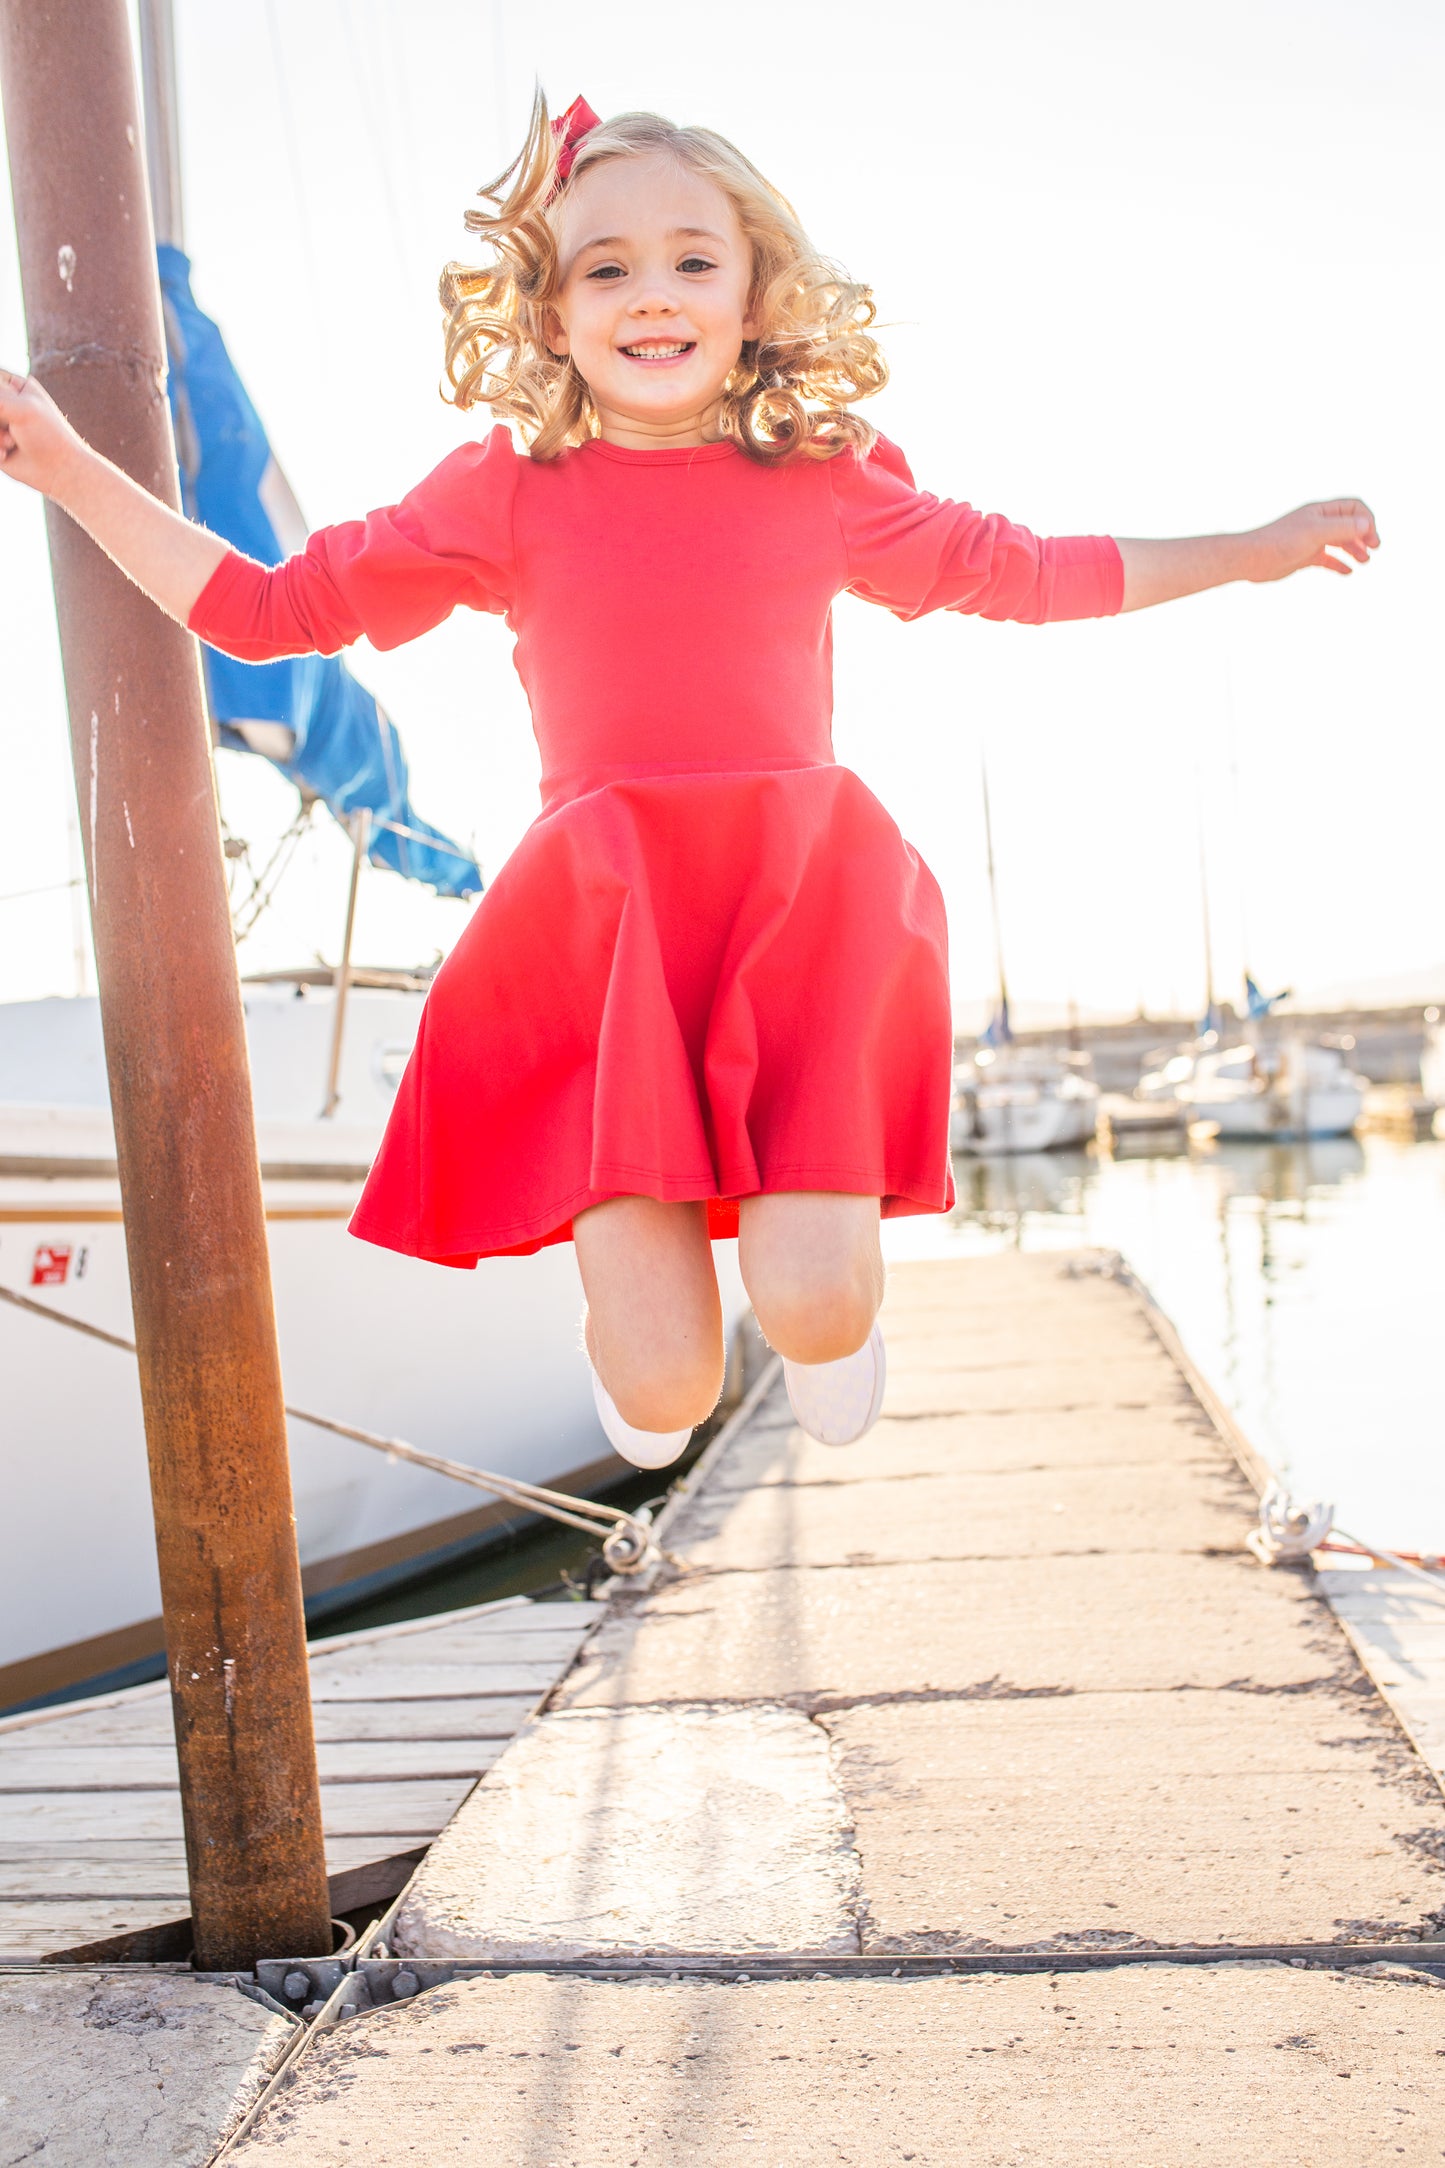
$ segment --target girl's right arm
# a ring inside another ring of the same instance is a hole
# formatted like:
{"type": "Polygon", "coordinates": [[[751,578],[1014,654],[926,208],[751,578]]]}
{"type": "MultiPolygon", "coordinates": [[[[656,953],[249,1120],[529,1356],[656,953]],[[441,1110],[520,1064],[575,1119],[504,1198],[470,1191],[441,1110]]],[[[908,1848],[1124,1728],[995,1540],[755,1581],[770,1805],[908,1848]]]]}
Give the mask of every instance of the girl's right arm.
{"type": "Polygon", "coordinates": [[[44,495],[64,509],[160,608],[184,626],[202,592],[231,549],[227,543],[165,505],[83,442],[36,380],[0,370],[0,470],[44,495]]]}
{"type": "Polygon", "coordinates": [[[377,647],[392,648],[441,623],[457,605],[505,614],[514,596],[513,505],[521,465],[506,429],[494,429],[484,443],[462,444],[397,504],[312,533],[304,551],[268,568],[232,549],[228,543],[170,510],[84,444],[37,383],[0,371],[0,470],[46,494],[72,516],[152,600],[209,645],[248,662],[309,653],[334,654],[364,635],[377,647]]]}

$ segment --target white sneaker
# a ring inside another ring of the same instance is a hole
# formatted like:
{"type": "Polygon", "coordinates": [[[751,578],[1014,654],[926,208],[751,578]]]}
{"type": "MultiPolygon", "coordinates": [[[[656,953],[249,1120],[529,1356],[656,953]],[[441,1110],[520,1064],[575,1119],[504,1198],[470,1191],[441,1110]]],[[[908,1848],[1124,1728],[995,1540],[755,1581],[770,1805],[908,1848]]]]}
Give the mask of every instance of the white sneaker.
{"type": "Polygon", "coordinates": [[[783,1359],[784,1376],[791,1405],[801,1429],[818,1442],[839,1447],[859,1440],[875,1425],[881,1410],[886,1378],[886,1358],[881,1328],[875,1323],[866,1343],[852,1355],[830,1362],[807,1365],[783,1359]]]}
{"type": "Polygon", "coordinates": [[[665,1467],[678,1458],[686,1448],[692,1436],[691,1428],[659,1433],[635,1428],[622,1417],[596,1370],[590,1363],[594,1399],[598,1415],[607,1438],[621,1457],[643,1470],[665,1467]]]}

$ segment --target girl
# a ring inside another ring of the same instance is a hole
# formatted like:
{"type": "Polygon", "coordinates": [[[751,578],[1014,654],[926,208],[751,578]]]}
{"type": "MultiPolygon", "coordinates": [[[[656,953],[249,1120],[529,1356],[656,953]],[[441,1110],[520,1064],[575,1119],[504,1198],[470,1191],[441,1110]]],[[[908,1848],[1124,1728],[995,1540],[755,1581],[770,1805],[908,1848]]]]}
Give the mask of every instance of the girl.
{"type": "Polygon", "coordinates": [[[466,221],[493,249],[485,269],[451,266],[443,280],[451,393],[517,425],[460,447],[398,505],[312,535],[304,554],[269,572],[162,506],[84,445],[33,381],[0,375],[0,465],[65,508],[162,609],[226,652],[252,660],[417,637],[461,603],[507,617],[542,753],[542,809],[436,978],[383,1145],[351,1225],[364,1238],[453,1266],[573,1238],[587,1298],[586,1344],[600,1416],[616,1450],[643,1467],[669,1463],[718,1398],[725,1355],[709,1238],[737,1232],[742,1275],[763,1333],[782,1354],[796,1418],[815,1439],[846,1444],[872,1426],[882,1401],[880,1216],[946,1210],[952,1037],[943,909],[935,881],[861,782],[834,762],[830,736],[830,605],[845,588],[906,618],[941,608],[1033,623],[1133,610],[1238,579],[1272,581],[1311,565],[1346,573],[1378,544],[1369,508],[1353,499],[1308,505],[1255,532],[1173,541],[1053,540],[917,491],[904,459],[854,411],[886,381],[870,293],[819,258],[783,196],[723,137],[637,113],[600,124],[580,99],[554,128],[539,96],[524,151],[466,221]]]}

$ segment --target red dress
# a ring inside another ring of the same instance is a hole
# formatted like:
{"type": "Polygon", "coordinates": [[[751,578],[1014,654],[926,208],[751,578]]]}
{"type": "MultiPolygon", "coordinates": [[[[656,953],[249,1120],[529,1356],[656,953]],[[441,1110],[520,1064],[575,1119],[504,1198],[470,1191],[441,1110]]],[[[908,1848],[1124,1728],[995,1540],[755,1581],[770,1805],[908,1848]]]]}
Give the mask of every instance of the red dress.
{"type": "Polygon", "coordinates": [[[573,1214],[617,1193],[708,1201],[715,1235],[736,1231],[736,1200],[763,1191],[807,1189],[879,1196],[885,1215],[943,1211],[953,1201],[947,1142],[953,1042],[944,909],[933,877],[861,780],[835,762],[831,742],[831,604],[846,589],[910,618],[938,607],[1030,622],[1113,613],[1123,599],[1120,554],[1106,537],[1043,541],[1002,519],[919,493],[894,447],[768,469],[724,441],[692,449],[630,450],[599,441],[533,462],[499,429],[455,452],[398,505],[312,535],[305,552],[270,572],[233,552],[212,576],[189,621],[200,638],[246,660],[337,649],[363,635],[389,649],[440,623],[459,603],[507,617],[542,756],[542,810],[484,896],[428,995],[415,1048],[351,1229],[368,1241],[455,1266],[568,1238],[573,1214]]]}

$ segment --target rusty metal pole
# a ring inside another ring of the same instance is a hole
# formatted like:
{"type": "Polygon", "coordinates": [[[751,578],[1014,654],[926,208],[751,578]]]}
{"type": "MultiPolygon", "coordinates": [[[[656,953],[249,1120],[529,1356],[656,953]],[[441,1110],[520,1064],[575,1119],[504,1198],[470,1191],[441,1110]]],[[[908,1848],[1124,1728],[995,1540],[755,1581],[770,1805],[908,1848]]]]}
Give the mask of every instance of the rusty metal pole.
{"type": "MultiPolygon", "coordinates": [[[[213,768],[195,642],[153,607],[66,516],[47,510],[92,917],[138,1346],[198,1963],[205,1969],[249,1968],[258,1956],[329,1950],[328,1903],[284,1414],[244,1032],[219,837],[213,768]]],[[[175,507],[177,474],[164,386],[164,348],[126,0],[0,0],[0,72],[33,372],[89,442],[175,507]]]]}

